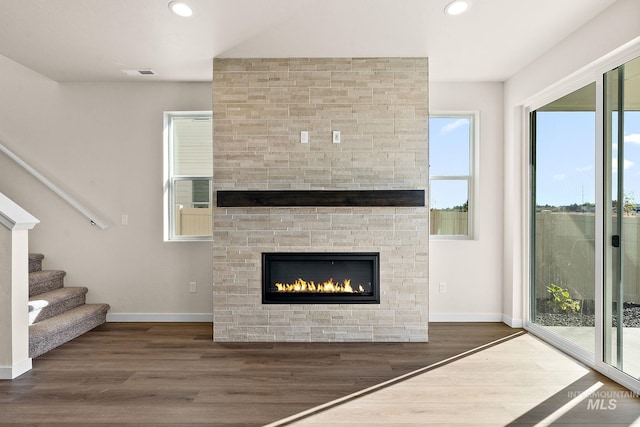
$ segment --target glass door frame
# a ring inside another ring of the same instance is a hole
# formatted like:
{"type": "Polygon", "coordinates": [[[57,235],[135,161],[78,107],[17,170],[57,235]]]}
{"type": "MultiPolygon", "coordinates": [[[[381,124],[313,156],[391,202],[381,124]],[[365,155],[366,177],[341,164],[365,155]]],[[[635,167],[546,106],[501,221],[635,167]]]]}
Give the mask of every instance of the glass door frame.
{"type": "Polygon", "coordinates": [[[523,110],[523,121],[527,138],[526,165],[527,169],[526,184],[527,193],[525,211],[526,230],[524,263],[527,282],[523,293],[524,303],[524,329],[525,329],[586,364],[595,368],[596,360],[601,360],[602,352],[601,332],[598,325],[602,318],[602,310],[600,306],[602,299],[602,262],[596,262],[603,257],[602,246],[603,221],[602,198],[603,155],[602,146],[602,119],[603,109],[602,104],[603,84],[602,75],[599,80],[596,73],[592,72],[573,79],[536,99],[523,110]],[[535,111],[553,102],[585,87],[595,82],[595,101],[596,105],[595,116],[595,195],[596,203],[595,216],[595,290],[595,337],[594,352],[589,351],[566,338],[552,332],[546,328],[537,324],[530,318],[534,306],[534,302],[531,297],[534,276],[533,265],[533,237],[535,233],[533,194],[535,179],[535,169],[533,163],[535,146],[534,141],[536,130],[532,121],[535,111]]]}
{"type": "Polygon", "coordinates": [[[528,100],[523,106],[520,119],[523,126],[523,140],[527,145],[522,161],[524,182],[523,190],[527,196],[522,198],[524,203],[522,260],[523,264],[523,311],[524,329],[530,332],[615,381],[635,392],[640,394],[640,380],[624,373],[605,362],[604,322],[605,282],[605,245],[609,243],[605,236],[604,224],[606,212],[605,205],[605,146],[604,122],[605,118],[604,93],[604,85],[605,73],[640,56],[640,43],[633,43],[626,49],[622,49],[604,57],[528,100]],[[532,172],[531,113],[537,109],[593,82],[596,84],[596,137],[595,168],[596,172],[595,251],[595,351],[592,353],[532,322],[530,318],[532,303],[531,298],[532,274],[531,267],[532,229],[532,200],[531,193],[534,176],[532,172]]]}
{"type": "Polygon", "coordinates": [[[605,86],[604,99],[605,113],[604,117],[605,129],[604,135],[605,145],[605,223],[605,247],[604,330],[604,343],[605,361],[619,370],[636,378],[640,378],[640,366],[638,362],[638,341],[640,329],[629,324],[625,325],[626,321],[632,321],[632,317],[625,320],[626,301],[637,302],[640,279],[637,274],[638,248],[640,244],[637,238],[640,219],[637,214],[633,191],[638,189],[637,173],[633,169],[627,172],[626,164],[634,165],[638,163],[638,154],[631,141],[627,144],[626,136],[640,132],[640,93],[637,88],[640,83],[640,56],[609,71],[604,76],[605,86]],[[614,318],[617,324],[613,325],[614,318]]]}
{"type": "MultiPolygon", "coordinates": [[[[620,212],[620,204],[624,199],[624,187],[620,184],[625,172],[619,167],[624,161],[624,142],[620,143],[620,119],[625,116],[619,112],[620,105],[618,100],[617,106],[618,110],[618,123],[617,121],[618,134],[615,142],[618,146],[618,155],[617,172],[615,177],[617,189],[616,194],[613,194],[613,168],[612,164],[606,166],[606,162],[613,159],[613,122],[606,106],[608,91],[615,91],[618,98],[620,94],[620,81],[617,81],[617,88],[608,88],[603,84],[603,111],[602,115],[603,127],[603,163],[603,204],[604,218],[602,222],[603,230],[603,235],[607,236],[617,234],[620,240],[622,230],[623,212],[620,212]],[[609,202],[615,199],[618,201],[615,225],[613,223],[613,206],[609,202]],[[609,221],[609,226],[605,225],[609,221]]],[[[621,259],[623,255],[622,245],[616,249],[612,242],[605,238],[603,244],[603,272],[602,327],[603,356],[602,361],[610,360],[613,349],[607,343],[611,343],[611,337],[607,335],[607,331],[612,331],[612,323],[611,316],[605,316],[607,309],[605,305],[613,302],[614,282],[619,282],[622,271],[621,259]]],[[[617,337],[616,342],[619,347],[622,343],[619,326],[616,330],[617,337]]],[[[615,350],[616,355],[620,355],[620,347],[615,350]]],[[[603,76],[603,82],[606,81],[606,72],[603,76]]]]}

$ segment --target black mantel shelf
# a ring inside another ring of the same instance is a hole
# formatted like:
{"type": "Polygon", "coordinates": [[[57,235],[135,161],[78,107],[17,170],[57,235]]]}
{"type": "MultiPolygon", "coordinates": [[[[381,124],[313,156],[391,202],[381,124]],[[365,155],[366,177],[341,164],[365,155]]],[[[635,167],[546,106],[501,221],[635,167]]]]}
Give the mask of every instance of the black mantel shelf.
{"type": "Polygon", "coordinates": [[[224,207],[425,207],[425,190],[419,190],[316,190],[254,191],[249,190],[245,191],[217,191],[217,207],[224,207]]]}

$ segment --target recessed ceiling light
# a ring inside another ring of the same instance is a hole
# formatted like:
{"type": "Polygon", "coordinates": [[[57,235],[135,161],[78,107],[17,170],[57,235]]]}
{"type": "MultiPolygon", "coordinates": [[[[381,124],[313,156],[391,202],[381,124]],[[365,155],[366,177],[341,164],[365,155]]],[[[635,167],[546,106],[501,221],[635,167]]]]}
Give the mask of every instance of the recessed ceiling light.
{"type": "Polygon", "coordinates": [[[454,0],[448,4],[445,8],[445,12],[447,15],[454,16],[462,14],[466,12],[471,7],[471,3],[469,1],[461,0],[454,0]]]}
{"type": "Polygon", "coordinates": [[[179,1],[171,1],[169,4],[169,9],[174,13],[182,17],[188,17],[192,16],[193,12],[193,11],[190,6],[189,7],[186,3],[179,1]]]}

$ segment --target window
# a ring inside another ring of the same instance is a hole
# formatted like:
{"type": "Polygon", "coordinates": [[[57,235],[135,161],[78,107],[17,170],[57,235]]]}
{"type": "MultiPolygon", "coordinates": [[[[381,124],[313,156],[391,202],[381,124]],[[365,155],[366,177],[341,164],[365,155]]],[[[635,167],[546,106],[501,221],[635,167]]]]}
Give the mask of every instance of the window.
{"type": "Polygon", "coordinates": [[[212,186],[212,112],[165,112],[164,118],[165,174],[164,196],[165,214],[165,241],[210,240],[212,235],[212,208],[211,204],[212,186]]]}
{"type": "Polygon", "coordinates": [[[442,236],[448,238],[472,238],[473,202],[473,193],[474,155],[476,140],[477,113],[453,113],[451,114],[432,114],[429,119],[430,206],[430,236],[442,236]]]}

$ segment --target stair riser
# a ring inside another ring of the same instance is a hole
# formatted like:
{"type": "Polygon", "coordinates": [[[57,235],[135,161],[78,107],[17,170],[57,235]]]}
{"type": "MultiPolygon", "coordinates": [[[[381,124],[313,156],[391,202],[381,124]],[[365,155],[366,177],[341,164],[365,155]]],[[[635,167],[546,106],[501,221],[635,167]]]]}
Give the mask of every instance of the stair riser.
{"type": "Polygon", "coordinates": [[[29,324],[31,324],[42,321],[62,313],[86,303],[86,295],[79,295],[39,309],[34,308],[32,311],[32,305],[29,304],[30,309],[29,314],[29,324]]]}
{"type": "Polygon", "coordinates": [[[64,275],[60,276],[54,276],[36,281],[30,278],[29,285],[29,297],[35,296],[50,291],[64,287],[64,275]]]}
{"type": "Polygon", "coordinates": [[[30,274],[32,272],[41,271],[42,269],[42,260],[30,260],[29,263],[29,270],[30,274]]]}

